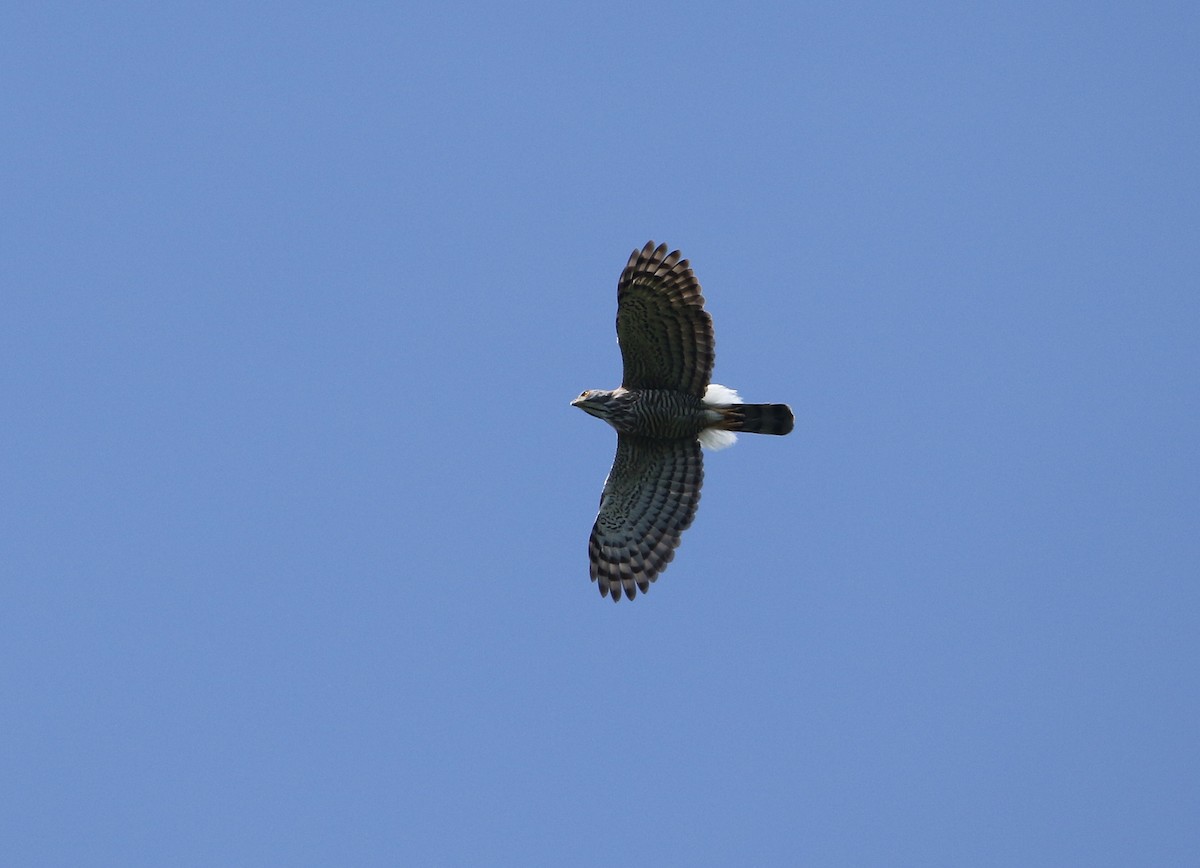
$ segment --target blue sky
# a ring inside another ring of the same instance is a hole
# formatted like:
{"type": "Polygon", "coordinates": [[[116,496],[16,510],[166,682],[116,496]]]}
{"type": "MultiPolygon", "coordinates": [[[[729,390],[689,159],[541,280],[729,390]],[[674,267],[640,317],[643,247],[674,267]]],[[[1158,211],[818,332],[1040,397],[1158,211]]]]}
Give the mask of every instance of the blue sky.
{"type": "Polygon", "coordinates": [[[0,690],[0,862],[13,865],[1180,865],[1200,863],[1199,639],[1200,245],[1200,12],[1190,3],[353,5],[116,3],[14,7],[3,28],[0,376],[0,690]],[[588,581],[585,544],[616,437],[568,403],[580,390],[618,384],[614,283],[630,251],[652,238],[683,250],[703,284],[717,332],[716,378],[752,400],[790,402],[798,422],[789,438],[750,438],[708,459],[703,502],[674,562],[646,597],[614,607],[588,581]]]}

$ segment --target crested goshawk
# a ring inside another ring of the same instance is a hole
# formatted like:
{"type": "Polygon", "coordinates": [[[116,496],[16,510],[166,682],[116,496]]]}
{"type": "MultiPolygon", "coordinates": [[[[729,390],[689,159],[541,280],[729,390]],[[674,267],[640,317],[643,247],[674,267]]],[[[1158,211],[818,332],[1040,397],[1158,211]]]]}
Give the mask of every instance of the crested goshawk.
{"type": "Polygon", "coordinates": [[[717,450],[733,444],[737,432],[783,435],[793,430],[794,416],[787,404],[743,404],[735,391],[709,382],[714,362],[714,333],[699,285],[687,260],[650,240],[641,250],[634,250],[619,279],[616,328],[623,361],[623,381],[619,389],[584,391],[572,404],[609,423],[618,433],[617,452],[601,496],[599,510],[589,541],[590,573],[602,595],[618,600],[645,592],[673,557],[682,532],[692,523],[698,504],[703,476],[701,445],[717,450]]]}

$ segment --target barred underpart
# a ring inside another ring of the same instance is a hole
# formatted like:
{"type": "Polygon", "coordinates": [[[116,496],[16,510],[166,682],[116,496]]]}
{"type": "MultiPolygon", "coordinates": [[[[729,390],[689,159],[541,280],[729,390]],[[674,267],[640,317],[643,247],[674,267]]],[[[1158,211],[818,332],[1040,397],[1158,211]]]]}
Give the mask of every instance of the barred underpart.
{"type": "Polygon", "coordinates": [[[701,399],[688,393],[651,389],[629,390],[623,388],[614,391],[609,401],[610,423],[620,432],[655,438],[678,438],[695,437],[713,421],[701,399]]]}

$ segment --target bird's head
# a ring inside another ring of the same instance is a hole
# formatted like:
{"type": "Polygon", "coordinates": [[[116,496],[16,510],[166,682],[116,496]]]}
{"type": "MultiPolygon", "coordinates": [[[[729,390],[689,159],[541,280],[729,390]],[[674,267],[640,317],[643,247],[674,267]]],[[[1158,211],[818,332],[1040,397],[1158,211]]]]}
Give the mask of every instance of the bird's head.
{"type": "Polygon", "coordinates": [[[572,406],[578,407],[587,413],[601,419],[611,422],[614,392],[609,390],[588,390],[583,392],[571,402],[572,406]]]}

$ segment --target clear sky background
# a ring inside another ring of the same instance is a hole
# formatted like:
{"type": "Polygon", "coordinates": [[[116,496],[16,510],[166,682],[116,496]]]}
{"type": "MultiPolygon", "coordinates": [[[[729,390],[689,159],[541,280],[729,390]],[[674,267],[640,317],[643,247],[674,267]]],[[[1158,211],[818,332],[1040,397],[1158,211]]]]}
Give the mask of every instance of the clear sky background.
{"type": "Polygon", "coordinates": [[[1194,3],[608,4],[24,4],[7,9],[2,39],[0,409],[0,863],[7,865],[1200,865],[1200,340],[1200,13],[1194,3]],[[651,238],[681,249],[696,269],[717,327],[716,381],[797,410],[796,432],[709,455],[703,502],[674,562],[646,597],[614,607],[587,579],[586,542],[616,435],[568,404],[581,390],[619,384],[614,285],[629,252],[651,238]]]}

